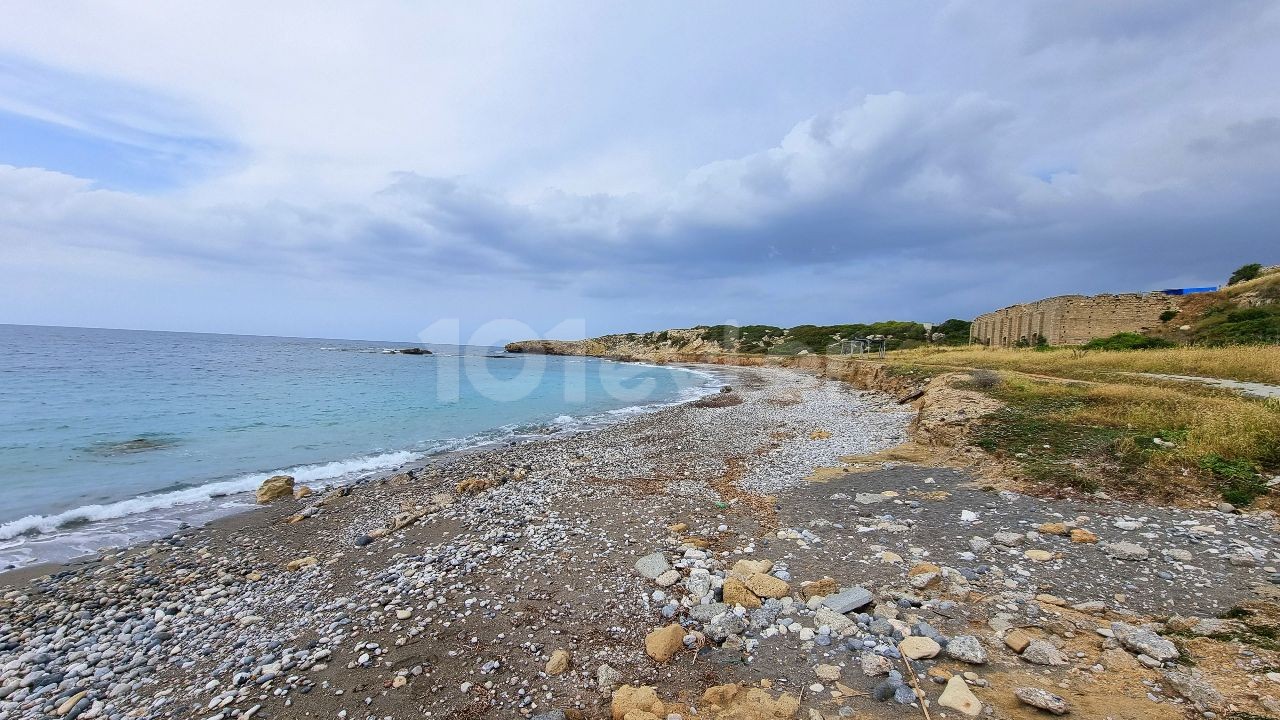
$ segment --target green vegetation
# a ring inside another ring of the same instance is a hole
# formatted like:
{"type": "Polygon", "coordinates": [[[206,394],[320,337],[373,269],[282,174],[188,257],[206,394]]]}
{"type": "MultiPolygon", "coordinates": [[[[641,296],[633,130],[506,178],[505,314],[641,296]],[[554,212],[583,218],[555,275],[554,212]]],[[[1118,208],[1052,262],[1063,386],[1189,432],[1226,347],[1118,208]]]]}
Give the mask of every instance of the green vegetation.
{"type": "Polygon", "coordinates": [[[985,368],[1080,379],[1113,378],[1115,372],[1191,375],[1275,384],[1280,384],[1280,345],[1263,346],[1181,347],[1130,352],[1088,351],[1080,348],[1060,347],[1041,352],[1013,349],[974,347],[933,347],[892,353],[889,358],[891,364],[928,365],[953,368],[985,368]]]}
{"type": "Polygon", "coordinates": [[[1251,263],[1242,266],[1233,272],[1228,281],[1228,286],[1255,279],[1259,276],[1262,268],[1261,263],[1251,263]]]}
{"type": "MultiPolygon", "coordinates": [[[[1071,488],[1085,492],[1103,489],[1115,494],[1173,499],[1183,496],[1218,496],[1235,505],[1249,505],[1270,492],[1258,470],[1273,473],[1280,469],[1280,410],[1268,403],[1191,384],[1166,385],[1144,379],[1106,375],[1104,382],[1032,377],[1004,370],[994,379],[990,370],[979,370],[956,386],[979,391],[1000,400],[1004,407],[975,424],[971,438],[976,445],[1017,465],[1026,479],[1048,489],[1071,488]]],[[[1071,353],[1059,353],[1062,362],[1071,361],[1071,353]]],[[[1094,356],[1090,353],[1076,355],[1077,360],[1094,356]]],[[[1020,354],[1034,358],[1037,354],[1024,351],[1020,354]]]]}
{"type": "Polygon", "coordinates": [[[1179,312],[1178,310],[1171,309],[1169,310],[1163,311],[1159,317],[1160,321],[1166,323],[1178,316],[1179,312]]]}
{"type": "MultiPolygon", "coordinates": [[[[921,323],[906,321],[885,321],[873,323],[860,323],[822,326],[804,325],[787,328],[764,325],[733,326],[729,325],[699,326],[701,340],[718,343],[725,349],[735,349],[743,353],[796,354],[803,352],[826,353],[836,349],[842,340],[880,336],[885,338],[886,349],[908,349],[927,345],[931,341],[925,337],[925,328],[921,323]]],[[[932,328],[934,334],[941,333],[945,336],[933,343],[940,345],[960,345],[968,343],[970,322],[958,319],[951,319],[932,328]]]]}
{"type": "Polygon", "coordinates": [[[1225,303],[1211,307],[1193,329],[1195,340],[1201,344],[1213,346],[1280,342],[1280,305],[1274,304],[1260,307],[1238,308],[1225,303]]]}
{"type": "Polygon", "coordinates": [[[1228,460],[1212,453],[1201,458],[1201,466],[1221,482],[1220,491],[1223,499],[1233,505],[1242,506],[1248,505],[1261,496],[1267,494],[1269,488],[1251,463],[1244,459],[1228,460]]]}
{"type": "Polygon", "coordinates": [[[1098,338],[1090,341],[1082,346],[1085,350],[1103,350],[1120,351],[1175,347],[1177,343],[1160,338],[1146,336],[1139,333],[1129,332],[1121,332],[1106,338],[1098,338]]]}

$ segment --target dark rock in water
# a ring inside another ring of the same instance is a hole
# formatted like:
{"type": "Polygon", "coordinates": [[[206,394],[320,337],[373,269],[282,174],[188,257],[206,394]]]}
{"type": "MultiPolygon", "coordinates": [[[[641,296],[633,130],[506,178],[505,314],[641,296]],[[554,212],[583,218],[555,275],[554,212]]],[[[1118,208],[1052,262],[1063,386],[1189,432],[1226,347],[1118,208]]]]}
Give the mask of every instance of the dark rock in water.
{"type": "Polygon", "coordinates": [[[725,385],[720,388],[720,393],[725,393],[725,394],[733,392],[733,388],[729,385],[725,385]]]}
{"type": "Polygon", "coordinates": [[[399,354],[414,355],[429,355],[434,354],[429,349],[411,347],[409,348],[405,348],[395,351],[399,354]]]}
{"type": "Polygon", "coordinates": [[[97,454],[107,456],[145,452],[164,448],[177,443],[176,439],[157,436],[145,436],[124,441],[96,443],[88,450],[97,454]]]}

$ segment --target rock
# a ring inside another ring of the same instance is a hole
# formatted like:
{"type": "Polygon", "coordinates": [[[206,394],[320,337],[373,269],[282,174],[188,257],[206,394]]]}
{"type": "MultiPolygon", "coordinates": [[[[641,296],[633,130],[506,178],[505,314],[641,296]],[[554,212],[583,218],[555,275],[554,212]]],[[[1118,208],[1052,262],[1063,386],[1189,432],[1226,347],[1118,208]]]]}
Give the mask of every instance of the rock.
{"type": "Polygon", "coordinates": [[[985,649],[977,637],[971,635],[953,636],[945,647],[947,656],[960,661],[972,664],[984,664],[989,660],[985,649]]]}
{"type": "Polygon", "coordinates": [[[1031,638],[1025,632],[1015,629],[1010,631],[1004,636],[1003,640],[1006,646],[1016,653],[1021,653],[1027,648],[1031,641],[1031,638]]]}
{"type": "Polygon", "coordinates": [[[925,572],[909,576],[909,583],[912,588],[918,590],[922,590],[937,584],[940,580],[940,575],[936,572],[925,572]]]}
{"type": "Polygon", "coordinates": [[[734,577],[725,579],[722,589],[722,598],[725,603],[731,605],[740,605],[749,609],[761,607],[761,601],[742,581],[734,577]]]}
{"type": "Polygon", "coordinates": [[[1033,707],[1044,710],[1056,715],[1062,715],[1068,713],[1068,707],[1065,699],[1059,696],[1042,689],[1031,687],[1020,687],[1015,689],[1014,695],[1022,702],[1033,707]]]}
{"type": "Polygon", "coordinates": [[[821,605],[841,614],[847,613],[870,604],[874,598],[868,590],[860,587],[853,587],[842,590],[837,594],[827,596],[821,601],[821,605]]]}
{"type": "Polygon", "coordinates": [[[975,717],[981,714],[983,705],[968,687],[961,675],[953,675],[947,682],[943,691],[937,702],[939,706],[955,710],[970,717],[975,717]]]}
{"type": "Polygon", "coordinates": [[[892,496],[887,495],[880,493],[864,493],[856,493],[854,500],[858,503],[865,505],[875,504],[885,502],[891,500],[892,496]]]}
{"type": "Polygon", "coordinates": [[[1117,671],[1134,670],[1138,669],[1139,664],[1134,656],[1127,652],[1118,648],[1111,648],[1113,649],[1104,650],[1099,659],[1099,663],[1108,671],[1117,671]]]}
{"type": "Polygon", "coordinates": [[[611,705],[611,720],[623,720],[631,713],[637,711],[650,714],[659,717],[665,717],[665,705],[658,699],[655,688],[651,686],[645,686],[635,687],[624,684],[613,693],[611,705]]]}
{"type": "Polygon", "coordinates": [[[746,579],[745,585],[753,594],[761,598],[773,598],[778,599],[788,596],[790,591],[787,583],[773,576],[761,573],[757,573],[746,579]]]}
{"type": "Polygon", "coordinates": [[[1075,543],[1085,544],[1089,544],[1098,542],[1098,536],[1090,530],[1082,528],[1075,528],[1070,531],[1070,540],[1075,543]]]}
{"type": "Polygon", "coordinates": [[[1034,562],[1046,562],[1054,559],[1055,555],[1051,552],[1039,549],[1029,549],[1024,552],[1024,557],[1034,562]]]}
{"type": "Polygon", "coordinates": [[[860,661],[861,667],[864,674],[870,677],[874,677],[888,675],[893,668],[891,661],[886,657],[867,652],[862,654],[860,661]]]}
{"type": "Polygon", "coordinates": [[[1170,671],[1163,674],[1165,678],[1179,693],[1193,704],[1202,712],[1222,712],[1228,707],[1225,699],[1203,676],[1198,670],[1193,669],[1188,671],[1170,671]]]}
{"type": "Polygon", "coordinates": [[[830,577],[825,577],[816,581],[805,581],[800,584],[800,593],[803,598],[807,600],[813,597],[824,597],[837,592],[839,588],[835,580],[830,577]]]}
{"type": "Polygon", "coordinates": [[[815,675],[821,680],[831,682],[839,679],[841,674],[841,670],[838,666],[827,664],[820,664],[814,667],[815,675]]]}
{"type": "Polygon", "coordinates": [[[1051,523],[1044,523],[1038,526],[1037,530],[1043,534],[1062,536],[1067,536],[1069,529],[1066,524],[1061,522],[1055,522],[1051,523]]]}
{"type": "Polygon", "coordinates": [[[287,562],[286,569],[290,571],[295,571],[314,566],[318,564],[318,559],[313,556],[309,556],[297,559],[287,562]]]}
{"type": "Polygon", "coordinates": [[[717,642],[722,642],[730,636],[739,635],[745,632],[749,626],[747,620],[730,611],[721,613],[716,616],[704,626],[707,635],[717,642]]]}
{"type": "Polygon", "coordinates": [[[677,583],[681,577],[680,572],[674,569],[670,569],[660,575],[655,579],[655,583],[660,587],[669,587],[677,583]]]}
{"type": "Polygon", "coordinates": [[[701,704],[710,710],[706,716],[722,720],[769,720],[795,717],[800,707],[799,699],[785,692],[775,698],[763,689],[736,684],[728,684],[717,686],[713,686],[704,691],[701,704]]]}
{"type": "Polygon", "coordinates": [[[1025,538],[1024,534],[1008,531],[1000,531],[994,534],[992,539],[994,543],[1007,547],[1015,547],[1020,545],[1024,542],[1025,538]]]}
{"type": "Polygon", "coordinates": [[[1131,542],[1125,541],[1104,545],[1105,552],[1114,559],[1122,560],[1139,561],[1148,559],[1149,555],[1148,550],[1141,546],[1131,542]]]}
{"type": "Polygon", "coordinates": [[[1161,662],[1171,661],[1179,657],[1179,651],[1173,643],[1151,631],[1121,622],[1112,622],[1111,627],[1115,637],[1121,645],[1132,652],[1146,655],[1161,662]]]}
{"type": "Polygon", "coordinates": [[[1221,502],[1216,505],[1216,508],[1219,512],[1227,514],[1231,514],[1236,512],[1236,507],[1228,502],[1221,502]]]}
{"type": "Polygon", "coordinates": [[[292,496],[294,488],[294,477],[287,475],[278,475],[269,478],[261,483],[255,494],[256,501],[261,504],[269,503],[281,498],[292,496]]]}
{"type": "Polygon", "coordinates": [[[683,639],[685,635],[684,629],[677,623],[673,623],[651,632],[645,637],[645,645],[646,653],[657,662],[664,663],[670,660],[678,652],[684,648],[683,639]]]}
{"type": "Polygon", "coordinates": [[[565,649],[557,649],[552,654],[545,667],[545,671],[548,675],[555,676],[562,674],[570,668],[571,655],[569,651],[565,649]]]}
{"type": "Polygon", "coordinates": [[[820,627],[825,626],[829,627],[832,632],[837,635],[842,635],[856,627],[856,623],[845,615],[836,612],[827,607],[819,607],[814,614],[815,624],[820,627]]]}
{"type": "Polygon", "coordinates": [[[731,610],[731,608],[727,603],[719,602],[692,606],[689,612],[690,617],[702,623],[710,622],[715,617],[731,610]]]}
{"type": "Polygon", "coordinates": [[[1022,659],[1033,664],[1048,666],[1053,666],[1066,664],[1066,658],[1052,643],[1043,639],[1037,639],[1031,641],[1021,653],[1022,659]]]}
{"type": "Polygon", "coordinates": [[[70,696],[57,707],[55,714],[59,716],[66,716],[74,708],[77,703],[87,695],[87,690],[83,690],[70,696]]]}
{"type": "Polygon", "coordinates": [[[933,658],[941,651],[941,646],[931,638],[919,636],[909,636],[901,641],[898,645],[898,650],[906,657],[914,660],[933,658]]]}
{"type": "Polygon", "coordinates": [[[754,560],[748,559],[740,559],[731,567],[730,574],[744,580],[756,574],[767,574],[773,567],[773,562],[767,559],[754,560]]]}
{"type": "Polygon", "coordinates": [[[644,556],[636,561],[634,567],[639,574],[649,580],[655,580],[664,573],[671,569],[671,567],[662,552],[657,552],[644,556]]]}
{"type": "Polygon", "coordinates": [[[596,676],[597,688],[603,693],[607,694],[612,692],[614,688],[621,684],[622,677],[620,672],[607,664],[602,664],[597,670],[596,676]]]}
{"type": "Polygon", "coordinates": [[[297,486],[293,491],[293,495],[295,499],[301,499],[313,495],[313,491],[309,486],[297,486]]]}
{"type": "Polygon", "coordinates": [[[433,354],[431,350],[417,347],[409,347],[397,350],[395,353],[409,355],[429,355],[433,354]]]}

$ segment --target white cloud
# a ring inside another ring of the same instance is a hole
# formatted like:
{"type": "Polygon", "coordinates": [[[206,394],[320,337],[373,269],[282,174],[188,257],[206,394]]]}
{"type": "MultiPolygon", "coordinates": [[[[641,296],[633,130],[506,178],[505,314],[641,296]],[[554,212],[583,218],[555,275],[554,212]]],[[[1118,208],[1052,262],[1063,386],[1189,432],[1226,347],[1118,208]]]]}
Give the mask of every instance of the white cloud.
{"type": "MultiPolygon", "coordinates": [[[[0,83],[0,108],[124,142],[211,137],[235,155],[220,171],[166,193],[123,192],[53,171],[0,166],[0,263],[57,266],[73,247],[179,268],[237,278],[269,272],[306,282],[359,283],[363,277],[451,290],[460,306],[483,293],[482,284],[557,290],[560,301],[608,311],[632,297],[694,293],[670,313],[730,301],[766,308],[752,284],[773,277],[772,304],[800,303],[834,289],[867,304],[883,297],[851,288],[848,278],[926,265],[937,277],[917,311],[960,315],[1025,292],[1130,288],[1181,274],[1188,262],[1216,266],[1261,253],[1277,213],[1268,203],[1280,186],[1280,95],[1268,75],[1280,52],[1268,39],[1278,12],[1260,4],[1072,6],[1059,24],[1034,7],[995,12],[983,4],[949,3],[925,23],[888,8],[831,9],[831,18],[789,16],[770,8],[622,11],[615,19],[593,5],[429,7],[385,6],[353,14],[336,7],[161,6],[21,5],[0,30],[0,50],[67,92],[33,92],[31,82],[0,83]],[[971,289],[1031,254],[1058,269],[1049,278],[1004,277],[1004,296],[971,289]],[[1216,228],[1231,234],[1208,253],[1194,234],[1216,228]]],[[[863,319],[901,307],[882,299],[858,312],[863,319]]]]}

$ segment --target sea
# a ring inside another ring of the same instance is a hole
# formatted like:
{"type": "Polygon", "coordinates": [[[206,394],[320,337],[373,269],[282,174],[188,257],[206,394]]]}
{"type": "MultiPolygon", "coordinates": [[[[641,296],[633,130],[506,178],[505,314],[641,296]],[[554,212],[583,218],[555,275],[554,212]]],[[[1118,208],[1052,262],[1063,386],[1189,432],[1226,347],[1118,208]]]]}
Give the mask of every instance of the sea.
{"type": "Polygon", "coordinates": [[[699,369],[615,362],[591,358],[507,354],[499,348],[303,338],[9,325],[0,328],[0,570],[42,562],[58,562],[158,537],[253,507],[253,490],[271,475],[286,474],[315,489],[350,483],[443,453],[580,432],[714,392],[722,383],[714,374],[699,369]],[[423,348],[432,354],[403,354],[404,348],[423,348]]]}

